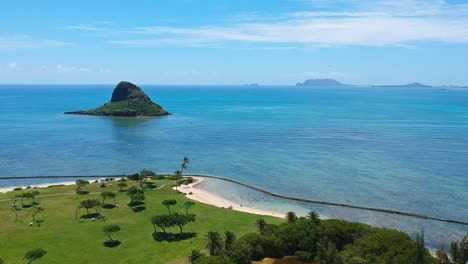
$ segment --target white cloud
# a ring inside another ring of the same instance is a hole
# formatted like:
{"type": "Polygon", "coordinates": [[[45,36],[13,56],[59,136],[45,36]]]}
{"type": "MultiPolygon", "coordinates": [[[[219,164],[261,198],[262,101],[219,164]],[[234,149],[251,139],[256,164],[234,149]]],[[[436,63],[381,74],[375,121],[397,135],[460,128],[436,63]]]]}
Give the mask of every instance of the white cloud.
{"type": "Polygon", "coordinates": [[[14,61],[7,64],[7,71],[18,71],[22,69],[18,66],[18,65],[16,61],[14,61]]]}
{"type": "Polygon", "coordinates": [[[167,76],[177,77],[188,76],[198,76],[202,74],[200,71],[193,69],[192,70],[184,71],[166,71],[162,73],[162,75],[167,76]]]}
{"type": "Polygon", "coordinates": [[[112,71],[112,70],[108,68],[104,68],[100,67],[98,71],[100,73],[111,73],[112,71]]]}
{"type": "MultiPolygon", "coordinates": [[[[373,1],[341,0],[350,7],[342,9],[328,9],[290,13],[279,15],[277,20],[273,20],[269,17],[262,18],[259,13],[246,14],[234,19],[242,22],[234,22],[225,26],[181,27],[153,26],[136,28],[126,32],[139,38],[112,40],[108,42],[112,43],[133,46],[175,45],[193,45],[237,43],[286,44],[330,46],[343,45],[379,46],[392,45],[406,47],[414,43],[423,41],[457,43],[468,43],[468,4],[453,5],[441,0],[415,0],[373,1]]],[[[315,0],[310,3],[328,5],[323,0],[315,0]]]]}
{"type": "MultiPolygon", "coordinates": [[[[102,31],[106,30],[106,28],[97,26],[93,24],[80,24],[76,25],[72,25],[64,27],[67,29],[73,30],[90,31],[102,31]]],[[[104,23],[102,22],[97,24],[108,25],[109,22],[104,22],[106,23],[104,23]]]]}
{"type": "Polygon", "coordinates": [[[31,36],[27,35],[13,35],[15,36],[3,37],[0,36],[0,51],[5,50],[15,50],[19,49],[38,48],[54,48],[61,47],[74,46],[74,44],[69,42],[62,41],[50,39],[43,39],[35,38],[31,36]]]}
{"type": "Polygon", "coordinates": [[[56,65],[55,69],[57,73],[87,73],[91,71],[88,68],[82,67],[69,66],[65,66],[61,64],[57,64],[59,65],[56,65]]]}

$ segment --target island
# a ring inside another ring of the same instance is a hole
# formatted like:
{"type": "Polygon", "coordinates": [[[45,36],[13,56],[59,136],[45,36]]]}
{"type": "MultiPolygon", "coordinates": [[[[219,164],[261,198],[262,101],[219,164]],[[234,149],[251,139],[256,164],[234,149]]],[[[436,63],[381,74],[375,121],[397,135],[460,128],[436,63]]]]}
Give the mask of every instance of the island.
{"type": "Polygon", "coordinates": [[[138,117],[145,116],[165,116],[171,114],[165,110],[159,105],[153,102],[145,93],[141,88],[130,82],[122,81],[115,88],[112,94],[111,101],[95,109],[66,112],[63,114],[89,115],[100,116],[138,117]]]}
{"type": "Polygon", "coordinates": [[[374,85],[371,87],[415,87],[428,88],[433,86],[423,84],[418,82],[412,82],[414,83],[410,83],[402,85],[374,85]]]}
{"type": "Polygon", "coordinates": [[[310,79],[306,80],[302,83],[297,83],[296,86],[317,86],[321,87],[326,86],[347,86],[347,85],[337,81],[333,79],[329,79],[310,79]]]}

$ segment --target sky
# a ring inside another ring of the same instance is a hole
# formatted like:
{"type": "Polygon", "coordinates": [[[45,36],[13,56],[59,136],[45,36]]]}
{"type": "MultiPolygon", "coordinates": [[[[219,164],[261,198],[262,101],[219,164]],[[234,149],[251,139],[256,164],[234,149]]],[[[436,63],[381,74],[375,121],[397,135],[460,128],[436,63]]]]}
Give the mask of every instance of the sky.
{"type": "Polygon", "coordinates": [[[433,85],[468,85],[468,1],[420,0],[221,0],[182,0],[98,1],[84,0],[78,1],[16,0],[1,2],[0,31],[0,83],[9,84],[114,84],[122,80],[143,84],[240,85],[250,83],[277,85],[288,85],[312,78],[332,78],[348,84],[401,84],[415,81],[433,85]]]}

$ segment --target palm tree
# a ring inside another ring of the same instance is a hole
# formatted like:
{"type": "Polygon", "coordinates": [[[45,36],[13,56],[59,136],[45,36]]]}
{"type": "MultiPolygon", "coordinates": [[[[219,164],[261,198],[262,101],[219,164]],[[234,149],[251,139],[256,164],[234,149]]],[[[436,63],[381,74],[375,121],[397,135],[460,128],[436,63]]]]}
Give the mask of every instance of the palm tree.
{"type": "Polygon", "coordinates": [[[176,177],[175,178],[176,180],[175,189],[176,191],[179,183],[180,178],[182,178],[182,174],[181,170],[177,170],[175,173],[176,177]]]}
{"type": "Polygon", "coordinates": [[[201,254],[200,250],[194,249],[192,249],[191,254],[190,252],[189,259],[190,263],[192,263],[201,257],[202,257],[202,252],[201,254]]]}
{"type": "Polygon", "coordinates": [[[206,237],[208,241],[206,246],[204,247],[209,250],[211,256],[214,256],[218,251],[222,249],[222,238],[220,233],[215,231],[209,231],[206,235],[206,237]]]}
{"type": "Polygon", "coordinates": [[[307,219],[308,218],[313,222],[317,224],[320,222],[320,218],[318,213],[314,211],[309,211],[307,215],[307,219]]]}
{"type": "Polygon", "coordinates": [[[232,248],[233,244],[236,239],[236,234],[231,231],[226,231],[224,234],[224,248],[226,251],[230,251],[232,248]]]}
{"type": "Polygon", "coordinates": [[[256,225],[260,233],[261,233],[265,230],[267,222],[266,224],[266,221],[263,219],[259,219],[256,221],[256,225]]]}
{"type": "Polygon", "coordinates": [[[291,211],[287,213],[286,216],[287,220],[289,224],[294,223],[296,222],[298,218],[297,217],[295,213],[291,211]]]}

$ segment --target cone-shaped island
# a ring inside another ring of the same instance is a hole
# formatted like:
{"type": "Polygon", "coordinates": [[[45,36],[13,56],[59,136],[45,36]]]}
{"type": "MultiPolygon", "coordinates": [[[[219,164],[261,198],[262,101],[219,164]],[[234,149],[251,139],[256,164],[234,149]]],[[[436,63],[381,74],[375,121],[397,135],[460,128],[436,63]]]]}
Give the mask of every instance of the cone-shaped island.
{"type": "Polygon", "coordinates": [[[160,116],[171,115],[159,105],[151,101],[151,99],[137,86],[132,83],[123,81],[119,83],[113,91],[111,101],[98,108],[86,111],[81,110],[63,113],[66,114],[93,115],[98,116],[118,116],[127,117],[150,116],[160,116]]]}

